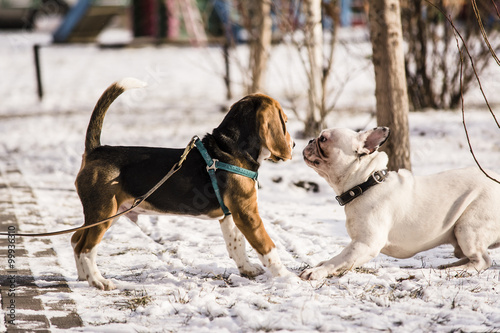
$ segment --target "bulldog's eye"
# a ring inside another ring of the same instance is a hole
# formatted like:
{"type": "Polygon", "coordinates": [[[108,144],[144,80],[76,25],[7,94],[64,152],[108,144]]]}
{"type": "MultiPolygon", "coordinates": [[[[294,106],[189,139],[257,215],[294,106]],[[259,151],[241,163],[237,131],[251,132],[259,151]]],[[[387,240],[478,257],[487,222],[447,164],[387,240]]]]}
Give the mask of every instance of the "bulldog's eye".
{"type": "Polygon", "coordinates": [[[319,141],[322,142],[326,142],[327,140],[327,138],[323,136],[320,136],[319,141]]]}
{"type": "Polygon", "coordinates": [[[313,162],[315,165],[319,165],[321,163],[317,160],[313,162]]]}
{"type": "Polygon", "coordinates": [[[315,139],[311,139],[308,143],[311,144],[314,140],[315,139]]]}

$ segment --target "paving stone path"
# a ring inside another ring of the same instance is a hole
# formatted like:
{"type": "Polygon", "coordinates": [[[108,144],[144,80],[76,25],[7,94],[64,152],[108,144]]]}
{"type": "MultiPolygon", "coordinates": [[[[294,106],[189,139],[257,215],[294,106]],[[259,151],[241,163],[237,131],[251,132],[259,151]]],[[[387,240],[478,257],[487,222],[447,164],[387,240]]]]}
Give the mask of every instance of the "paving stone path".
{"type": "MultiPolygon", "coordinates": [[[[54,330],[62,330],[82,326],[82,321],[76,311],[76,305],[70,296],[71,291],[62,275],[56,273],[50,276],[36,277],[30,268],[30,263],[41,262],[45,265],[55,266],[59,265],[56,254],[52,248],[50,238],[39,238],[13,237],[0,236],[0,267],[1,303],[4,314],[4,328],[0,327],[0,332],[5,329],[9,332],[50,332],[54,330]],[[31,254],[26,248],[27,242],[41,242],[47,246],[40,246],[40,251],[31,254]]],[[[19,224],[23,223],[23,231],[30,225],[39,230],[43,230],[43,224],[36,208],[36,199],[30,186],[26,183],[20,170],[0,149],[0,228],[1,232],[13,231],[19,231],[19,224]]]]}

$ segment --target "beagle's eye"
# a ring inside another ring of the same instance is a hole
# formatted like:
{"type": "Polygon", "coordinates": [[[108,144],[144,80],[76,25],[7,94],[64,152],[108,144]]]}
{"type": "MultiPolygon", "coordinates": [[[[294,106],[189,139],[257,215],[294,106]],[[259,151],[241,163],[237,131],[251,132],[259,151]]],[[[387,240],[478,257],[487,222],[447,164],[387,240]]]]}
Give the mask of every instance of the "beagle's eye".
{"type": "Polygon", "coordinates": [[[320,136],[319,141],[322,142],[326,142],[327,140],[327,138],[323,136],[320,136]]]}

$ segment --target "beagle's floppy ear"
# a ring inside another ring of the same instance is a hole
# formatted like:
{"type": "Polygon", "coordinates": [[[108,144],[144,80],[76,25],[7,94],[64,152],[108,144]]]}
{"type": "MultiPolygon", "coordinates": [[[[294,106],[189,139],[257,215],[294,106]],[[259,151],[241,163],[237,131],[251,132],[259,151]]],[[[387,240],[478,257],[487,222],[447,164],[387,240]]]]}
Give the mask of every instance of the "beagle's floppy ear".
{"type": "Polygon", "coordinates": [[[359,143],[356,152],[360,155],[372,154],[374,152],[382,145],[383,145],[389,136],[390,135],[390,131],[388,127],[378,127],[358,134],[359,143]]]}
{"type": "Polygon", "coordinates": [[[271,154],[270,159],[276,162],[280,160],[288,160],[292,158],[292,154],[293,142],[290,135],[287,130],[285,123],[287,119],[278,102],[266,96],[262,97],[266,97],[258,111],[257,118],[259,129],[259,133],[264,146],[269,150],[271,154]]]}

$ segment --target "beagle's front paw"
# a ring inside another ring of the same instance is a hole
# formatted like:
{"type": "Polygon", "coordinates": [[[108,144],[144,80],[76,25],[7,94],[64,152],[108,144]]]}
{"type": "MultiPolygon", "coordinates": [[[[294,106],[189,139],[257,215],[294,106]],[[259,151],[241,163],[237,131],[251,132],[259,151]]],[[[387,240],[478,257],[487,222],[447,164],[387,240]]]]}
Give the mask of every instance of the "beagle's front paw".
{"type": "Polygon", "coordinates": [[[282,263],[278,255],[276,248],[273,248],[268,254],[264,255],[259,255],[260,260],[266,268],[268,268],[273,277],[286,277],[297,276],[289,271],[282,263]]]}
{"type": "Polygon", "coordinates": [[[108,291],[116,289],[116,287],[112,281],[101,277],[102,278],[94,278],[90,277],[88,280],[89,285],[101,290],[108,291]]]}
{"type": "MultiPolygon", "coordinates": [[[[273,276],[276,277],[288,279],[297,279],[297,275],[294,273],[288,270],[285,266],[281,265],[274,273],[273,276]]],[[[271,268],[270,270],[272,270],[271,268]]]]}

